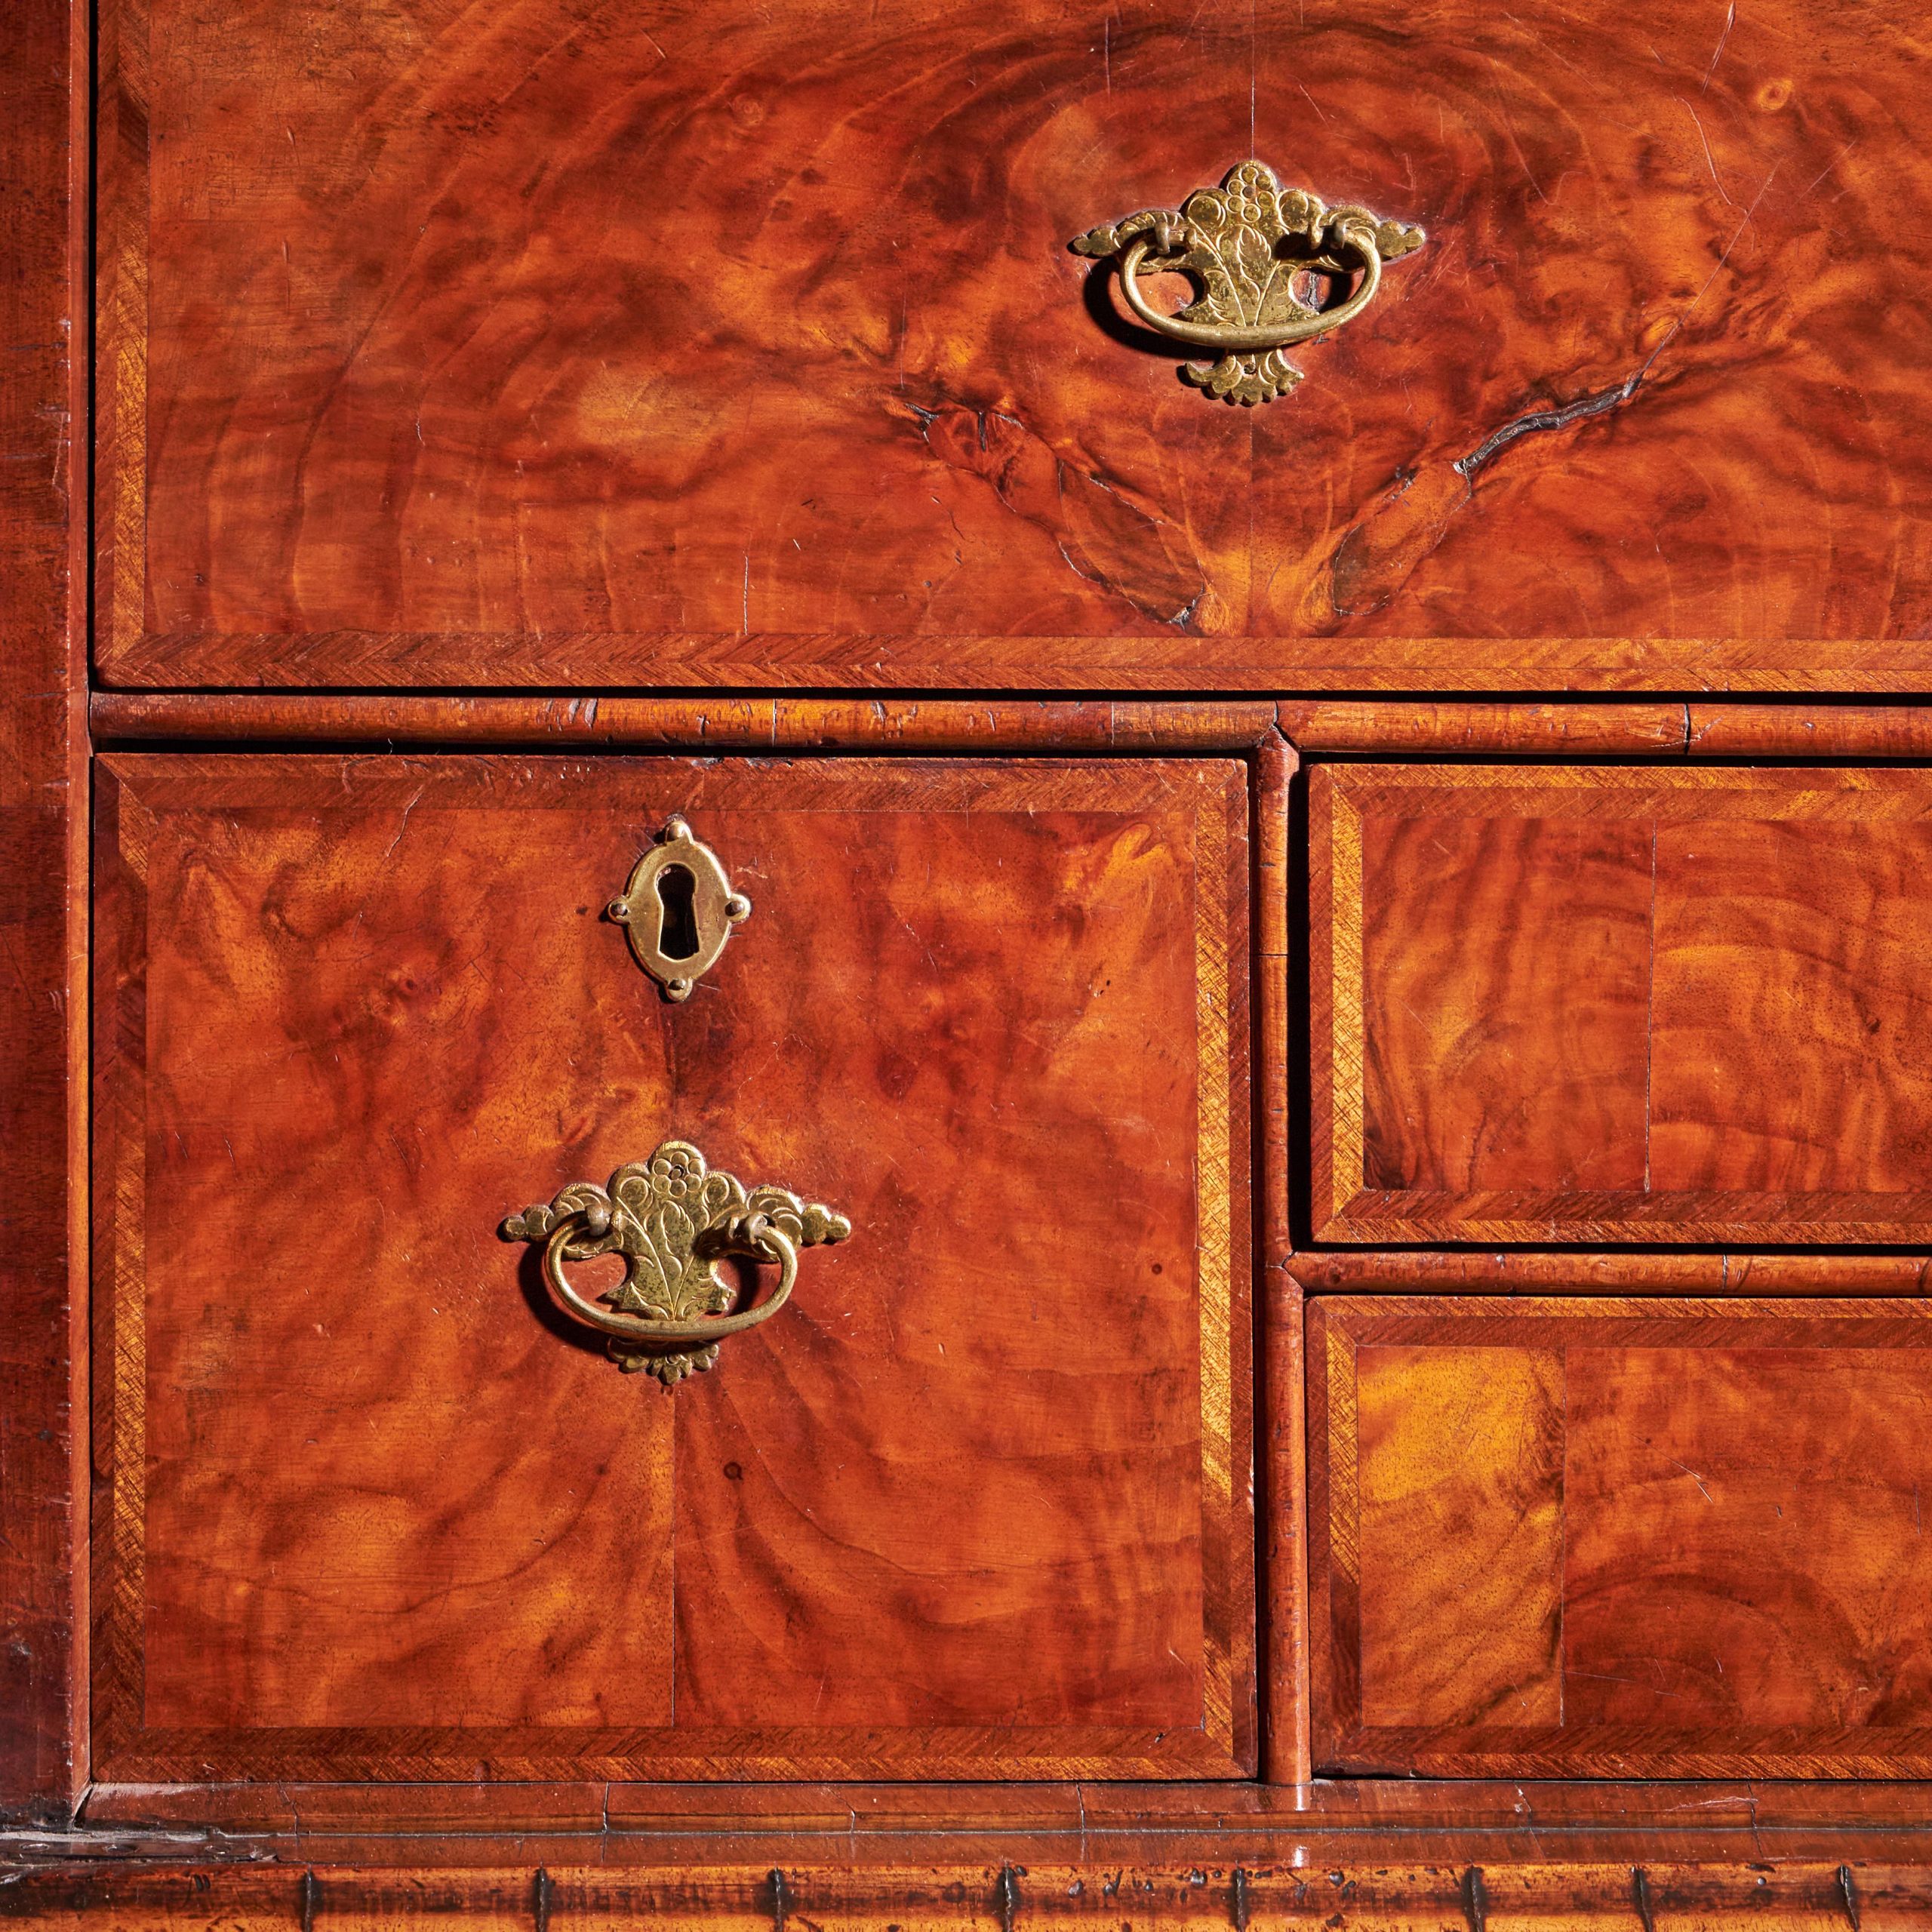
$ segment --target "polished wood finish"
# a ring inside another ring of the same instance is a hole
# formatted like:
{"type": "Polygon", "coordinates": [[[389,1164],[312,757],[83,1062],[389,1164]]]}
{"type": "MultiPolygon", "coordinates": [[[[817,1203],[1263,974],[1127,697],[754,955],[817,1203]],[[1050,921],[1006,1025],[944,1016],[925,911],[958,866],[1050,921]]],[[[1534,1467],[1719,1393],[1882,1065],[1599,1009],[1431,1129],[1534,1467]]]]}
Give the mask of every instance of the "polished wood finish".
{"type": "Polygon", "coordinates": [[[1337,1250],[1299,1254],[1291,1264],[1295,1278],[1309,1294],[1386,1293],[1755,1295],[1845,1297],[1921,1295],[1932,1292],[1932,1259],[1920,1254],[1563,1252],[1337,1250]]]}
{"type": "Polygon", "coordinates": [[[125,1778],[836,1775],[1234,1774],[1255,1763],[1249,1285],[1248,773],[1229,761],[813,761],[227,758],[120,754],[103,766],[99,974],[100,1508],[97,1748],[103,1774],[125,1778]],[[793,1306],[672,1395],[627,1377],[533,1310],[534,1260],[496,1238],[504,1211],[646,1153],[675,1132],[749,1180],[780,1179],[852,1217],[852,1241],[808,1257],[793,1306]],[[754,915],[687,1006],[664,1003],[596,910],[672,811],[724,857],[754,915]]]}
{"type": "Polygon", "coordinates": [[[1263,1650],[1264,1775],[1274,1783],[1300,1783],[1309,1777],[1304,1461],[1300,1289],[1287,1275],[1294,1248],[1290,1211],[1291,1120],[1289,1076],[1294,1021],[1289,988],[1292,876],[1290,784],[1299,764],[1294,751],[1276,732],[1257,748],[1256,818],[1260,1120],[1259,1206],[1260,1349],[1257,1383],[1258,1463],[1265,1587],[1260,1608],[1263,1650]]]}
{"type": "Polygon", "coordinates": [[[1366,766],[1317,769],[1310,786],[1314,1226],[1322,1241],[1923,1242],[1932,1232],[1932,1077],[1918,1013],[1932,968],[1919,908],[1932,891],[1927,779],[1913,770],[1366,766]]]}
{"type": "Polygon", "coordinates": [[[648,1875],[526,1864],[484,1869],[185,1866],[177,1860],[117,1869],[78,1863],[23,1875],[14,1907],[29,1924],[99,1932],[256,1932],[324,1924],[358,1932],[457,1921],[500,1932],[583,1932],[614,1924],[674,1929],[700,1923],[764,1932],[790,1925],[1009,1932],[1019,1924],[1241,1928],[1251,1924],[1325,1927],[1325,1932],[1417,1932],[1417,1928],[1527,1922],[1558,1932],[1580,1927],[1767,1924],[1797,1932],[1932,1923],[1932,1880],[1913,1863],[1809,1860],[1778,1866],[1563,1862],[1543,1854],[1500,1869],[1464,1861],[1223,1864],[1172,1859],[1155,1842],[1136,1858],[1103,1869],[1067,1859],[851,1866],[700,1863],[648,1875]]]}
{"type": "Polygon", "coordinates": [[[570,698],[96,693],[90,711],[97,740],[120,744],[197,740],[590,749],[600,746],[711,750],[1091,751],[1251,752],[1276,734],[1272,702],[1186,700],[1050,702],[764,697],[724,694],[686,698],[580,696],[570,698]]]}
{"type": "Polygon", "coordinates": [[[1877,1926],[1932,1921],[1921,1538],[1932,1077],[1920,1051],[1932,523],[1922,322],[1932,226],[1922,23],[1897,4],[1477,7],[1472,0],[510,0],[487,11],[124,0],[20,0],[2,26],[0,863],[12,939],[0,986],[8,1244],[0,1279],[0,1918],[86,1926],[1877,1926]],[[854,1242],[808,1258],[794,1307],[672,1396],[624,1380],[547,1321],[529,1256],[490,1238],[498,1213],[643,1149],[673,1109],[720,1160],[852,1209],[854,1242]],[[1423,222],[1432,238],[1279,406],[1244,413],[1204,401],[1064,242],[1089,223],[1179,195],[1251,152],[1323,192],[1423,222]],[[662,1008],[595,909],[669,808],[752,859],[755,919],[686,1010],[662,1008]],[[102,761],[96,1333],[69,1281],[87,1263],[85,695],[102,761]],[[85,1408],[98,1463],[89,1644],[85,1408]]]}
{"type": "Polygon", "coordinates": [[[85,358],[75,353],[87,305],[70,231],[85,216],[87,146],[85,20],[60,0],[20,0],[0,11],[0,1825],[65,1819],[85,1782],[85,828],[74,801],[85,795],[85,512],[88,472],[85,358]]]}
{"type": "Polygon", "coordinates": [[[1923,304],[1928,205],[1916,29],[1857,0],[1706,17],[1658,0],[1620,11],[1294,0],[1033,0],[1020,10],[933,0],[888,19],[851,0],[773,10],[747,0],[680,0],[643,17],[528,0],[460,34],[426,10],[211,17],[180,0],[107,0],[102,20],[100,665],[121,684],[801,683],[1360,688],[1921,688],[1930,672],[1926,405],[1912,320],[1923,304]],[[1067,252],[1069,235],[1135,207],[1167,204],[1257,150],[1326,195],[1399,211],[1431,235],[1364,318],[1305,353],[1309,378],[1289,401],[1251,412],[1214,405],[1176,380],[1175,358],[1121,321],[1101,270],[1067,252]]]}
{"type": "Polygon", "coordinates": [[[1690,755],[1774,757],[1850,755],[1923,758],[1932,755],[1932,710],[1903,706],[1700,704],[1687,706],[1687,751],[1690,755]]]}
{"type": "Polygon", "coordinates": [[[1540,756],[1643,755],[1663,758],[1683,753],[1687,741],[1687,707],[1679,703],[1411,702],[1306,699],[1281,701],[1277,706],[1278,727],[1302,754],[1371,752],[1383,755],[1503,752],[1540,756]]]}
{"type": "Polygon", "coordinates": [[[1932,1564],[1921,1521],[1932,1458],[1916,1419],[1932,1389],[1932,1318],[1922,1301],[1788,1303],[1393,1297],[1316,1300],[1309,1325],[1315,1758],[1324,1769],[1462,1775],[1912,1777],[1932,1767],[1932,1564]]]}
{"type": "Polygon", "coordinates": [[[1333,699],[1038,700],[710,696],[436,697],[406,694],[95,691],[89,709],[95,739],[103,744],[213,740],[284,743],[707,748],[723,750],[884,748],[939,752],[1022,749],[1253,751],[1277,734],[1300,754],[1503,754],[1540,758],[1641,755],[1662,759],[1752,756],[1921,757],[1932,753],[1932,713],[1899,706],[1562,702],[1400,701],[1333,699]]]}
{"type": "Polygon", "coordinates": [[[577,1840],[572,1863],[675,1863],[687,1857],[694,1835],[709,1832],[742,1855],[754,1836],[780,1862],[828,1858],[886,1861],[910,1838],[936,1850],[969,1832],[1019,1863],[1071,1834],[1084,1834],[1088,1857],[1133,1857],[1157,1834],[1195,1831],[1213,1857],[1287,1860],[1297,1846],[1352,1860],[1370,1838],[1400,1832],[1413,1847],[1435,1833],[1435,1855],[1453,1858],[1452,1832],[1491,1848],[1515,1834],[1517,1855],[1561,1847],[1564,1857],[1630,1855],[1680,1860],[1704,1857],[1819,1857],[1890,1832],[1923,1831],[1932,1785],[1923,1781],[1336,1779],[1287,1786],[1250,1783],[841,1783],[405,1784],[94,1785],[84,1807],[79,1854],[117,1834],[124,1843],[167,1832],[202,1850],[342,1862],[347,1843],[369,1843],[385,1832],[418,1838],[476,1840],[480,1863],[503,1862],[519,1835],[577,1840]]]}

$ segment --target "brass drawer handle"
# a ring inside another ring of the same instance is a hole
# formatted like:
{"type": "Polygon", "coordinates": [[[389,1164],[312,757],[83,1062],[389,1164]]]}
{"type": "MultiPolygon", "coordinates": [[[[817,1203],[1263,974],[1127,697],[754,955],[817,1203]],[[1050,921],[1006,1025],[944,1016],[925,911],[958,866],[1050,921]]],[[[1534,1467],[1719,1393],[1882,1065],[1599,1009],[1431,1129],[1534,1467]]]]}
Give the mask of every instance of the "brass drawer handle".
{"type": "Polygon", "coordinates": [[[716,1362],[719,1340],[769,1319],[791,1296],[801,1247],[843,1241],[852,1230],[845,1217],[769,1184],[748,1191],[734,1175],[710,1169],[702,1152],[686,1141],[664,1141],[646,1162],[629,1164],[614,1173],[608,1189],[585,1181],[568,1185],[549,1205],[535,1205],[504,1220],[500,1232],[505,1241],[543,1241],[543,1275],[554,1301],[573,1318],[607,1334],[609,1352],[626,1372],[645,1369],[669,1386],[716,1362]],[[716,1276],[715,1263],[731,1254],[779,1266],[777,1289],[755,1307],[728,1314],[734,1291],[716,1276]],[[623,1258],[624,1279],[595,1303],[570,1283],[565,1264],[612,1254],[623,1258]]]}
{"type": "Polygon", "coordinates": [[[1383,263],[1420,248],[1426,238],[1420,228],[1383,220],[1358,205],[1329,208],[1311,192],[1281,189],[1272,171],[1254,160],[1231,170],[1220,189],[1196,189],[1176,211],[1144,211],[1085,232],[1069,245],[1076,254],[1115,261],[1123,297],[1131,311],[1150,328],[1174,340],[1219,352],[1217,363],[1183,365],[1185,379],[1228,402],[1252,405],[1284,395],[1302,379],[1281,351],[1340,327],[1364,309],[1379,291],[1383,263]],[[1361,285],[1337,308],[1322,311],[1303,299],[1294,285],[1303,271],[1340,273],[1361,269],[1361,285]],[[1178,272],[1197,282],[1201,294],[1176,314],[1154,309],[1137,286],[1141,275],[1178,272]],[[1284,255],[1282,244],[1299,241],[1306,252],[1284,255]]]}

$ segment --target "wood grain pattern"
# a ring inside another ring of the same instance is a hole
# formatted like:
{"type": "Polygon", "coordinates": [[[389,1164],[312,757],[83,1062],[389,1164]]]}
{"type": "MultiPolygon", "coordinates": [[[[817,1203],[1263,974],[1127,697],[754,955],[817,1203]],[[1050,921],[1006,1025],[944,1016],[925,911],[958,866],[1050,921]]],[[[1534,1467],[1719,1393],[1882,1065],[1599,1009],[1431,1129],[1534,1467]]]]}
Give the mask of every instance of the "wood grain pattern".
{"type": "Polygon", "coordinates": [[[21,0],[0,11],[0,1824],[63,1823],[85,1781],[85,814],[72,808],[85,788],[85,643],[82,614],[87,474],[85,359],[74,354],[85,303],[75,230],[85,232],[86,13],[60,0],[21,0]]]}
{"type": "Polygon", "coordinates": [[[1932,1764],[1932,1682],[1924,1669],[1932,1569],[1920,1500],[1932,1468],[1918,1418],[1932,1389],[1932,1321],[1922,1301],[1477,1300],[1451,1298],[1326,1299],[1312,1304],[1309,1337],[1316,1759],[1325,1769],[1481,1775],[1912,1777],[1932,1764]]]}
{"type": "Polygon", "coordinates": [[[1862,755],[1923,758],[1932,752],[1932,709],[1908,706],[1827,706],[1698,703],[1687,706],[1689,755],[1759,757],[1862,755]]]}
{"type": "Polygon", "coordinates": [[[104,768],[99,1047],[103,1500],[96,1748],[117,1777],[730,1775],[1238,1772],[1255,1756],[1250,1318],[1247,771],[1226,761],[816,761],[199,758],[127,754],[104,768]],[[504,1211],[641,1155],[675,1131],[750,1180],[776,1177],[848,1211],[861,1235],[808,1263],[793,1306],[672,1397],[626,1377],[533,1312],[532,1262],[495,1238],[504,1211]],[[596,909],[672,810],[724,854],[755,915],[688,1005],[663,1003],[596,909]]]}
{"type": "Polygon", "coordinates": [[[1474,755],[1491,752],[1545,756],[1641,755],[1663,757],[1683,754],[1688,737],[1688,707],[1681,703],[1647,703],[1419,701],[1305,699],[1281,700],[1276,707],[1278,727],[1301,754],[1371,752],[1390,755],[1431,752],[1474,755]]]}
{"type": "Polygon", "coordinates": [[[1257,749],[1256,881],[1259,1119],[1260,1349],[1257,1383],[1259,1503],[1264,1527],[1263,1597],[1259,1606],[1262,1646],[1263,1775],[1274,1783],[1299,1783],[1309,1777],[1302,1291],[1287,1270],[1294,1250],[1290,1207],[1293,1107],[1290,1077],[1294,1026],[1289,989],[1293,878],[1291,784],[1299,764],[1294,750],[1276,732],[1257,749]]]}
{"type": "Polygon", "coordinates": [[[1275,728],[1275,706],[1266,701],[1078,700],[1063,702],[913,699],[578,695],[566,698],[384,695],[96,692],[89,709],[97,743],[195,740],[589,749],[605,746],[680,750],[883,749],[922,752],[1023,749],[1251,752],[1275,728]]]}
{"type": "Polygon", "coordinates": [[[1932,893],[1925,779],[1913,770],[1363,766],[1318,769],[1310,780],[1314,1224],[1327,1241],[1923,1242],[1932,1223],[1932,1069],[1919,1009],[1932,989],[1932,951],[1915,910],[1932,893]]]}
{"type": "Polygon", "coordinates": [[[1793,1932],[1841,1932],[1852,1921],[1912,1926],[1932,1922],[1932,1879],[1895,1838],[1890,1861],[1696,1863],[1563,1861],[1545,1854],[1500,1870],[1463,1861],[1191,1866],[1149,1843],[1140,1857],[1105,1872],[1062,1858],[1021,1866],[997,1858],[850,1869],[829,1863],[777,1867],[703,1863],[652,1875],[515,1865],[459,1872],[429,1868],[192,1866],[173,1859],[118,1871],[77,1863],[22,1874],[14,1909],[27,1924],[98,1932],[343,1927],[349,1932],[460,1922],[497,1932],[587,1932],[616,1923],[657,1929],[714,1924],[735,1932],[765,1932],[787,1923],[930,1932],[1005,1932],[1016,1922],[1120,1926],[1127,1909],[1135,1926],[1240,1927],[1244,1921],[1349,1932],[1414,1932],[1419,1928],[1520,1919],[1555,1932],[1601,1925],[1772,1924],[1793,1932]]]}
{"type": "Polygon", "coordinates": [[[424,5],[300,17],[266,6],[214,17],[181,0],[114,0],[103,11],[102,666],[122,683],[841,682],[1565,688],[1575,683],[1923,688],[1932,602],[1921,341],[1928,210],[1918,26],[1860,0],[1706,17],[1655,0],[1627,11],[1241,0],[1033,0],[1019,10],[930,0],[885,20],[853,0],[786,8],[677,0],[642,17],[594,0],[516,0],[472,33],[424,5]],[[1309,378],[1291,401],[1252,413],[1210,405],[1114,315],[1103,281],[1064,245],[1091,222],[1181,196],[1257,149],[1322,192],[1419,219],[1432,238],[1362,320],[1306,352],[1309,378]]]}
{"type": "Polygon", "coordinates": [[[570,697],[94,691],[88,708],[95,740],[102,744],[205,740],[339,744],[621,746],[735,750],[879,748],[945,751],[1037,748],[1251,751],[1275,731],[1300,754],[1510,754],[1537,757],[1922,756],[1932,751],[1932,711],[1890,706],[1344,700],[1035,700],[576,695],[570,697]]]}
{"type": "MultiPolygon", "coordinates": [[[[1647,1857],[1677,1860],[1749,1855],[1752,1828],[1768,1834],[1760,1850],[1814,1858],[1860,1834],[1921,1830],[1932,1786],[1924,1781],[1338,1779],[1291,1786],[1247,1782],[561,1783],[94,1785],[69,1851],[87,1854],[148,1832],[201,1833],[196,1851],[244,1844],[283,1859],[337,1863],[345,1839],[470,1838],[500,1849],[527,1833],[579,1838],[576,1863],[677,1863],[696,1834],[712,1835],[712,1856],[741,1854],[746,1836],[785,1841],[784,1859],[890,1862],[893,1846],[915,1835],[935,1845],[965,1833],[1007,1840],[1015,1863],[1048,1837],[1085,1829],[1090,1857],[1132,1852],[1158,1833],[1187,1830],[1217,1859],[1286,1860],[1294,1844],[1348,1862],[1364,1847],[1345,1848],[1349,1835],[1467,1832],[1478,1841],[1518,1831],[1567,1844],[1566,1856],[1614,1856],[1617,1841],[1644,1840],[1647,1857]]],[[[1454,1858],[1454,1840],[1444,1838],[1436,1855],[1454,1858]]]]}
{"type": "Polygon", "coordinates": [[[1558,1294],[1730,1294],[1830,1297],[1918,1295],[1932,1292],[1932,1258],[1921,1255],[1838,1254],[1562,1253],[1336,1250],[1300,1252],[1291,1263],[1294,1278],[1310,1294],[1480,1293],[1558,1294]]]}
{"type": "Polygon", "coordinates": [[[1510,1351],[1447,1345],[1430,1347],[1380,1346],[1355,1351],[1361,1703],[1365,1728],[1426,1728],[1486,1717],[1510,1725],[1561,1724],[1563,1690],[1558,1651],[1565,1497],[1561,1455],[1565,1401],[1562,1356],[1527,1346],[1510,1351]],[[1417,1551],[1451,1543],[1466,1582],[1457,1595],[1417,1591],[1417,1551]]]}

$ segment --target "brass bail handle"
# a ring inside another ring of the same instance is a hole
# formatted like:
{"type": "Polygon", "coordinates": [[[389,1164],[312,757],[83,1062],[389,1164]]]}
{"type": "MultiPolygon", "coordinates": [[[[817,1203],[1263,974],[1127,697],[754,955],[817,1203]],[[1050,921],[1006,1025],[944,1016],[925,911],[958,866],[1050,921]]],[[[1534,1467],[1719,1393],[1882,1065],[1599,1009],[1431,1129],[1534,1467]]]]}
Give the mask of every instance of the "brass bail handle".
{"type": "Polygon", "coordinates": [[[1254,325],[1189,321],[1183,315],[1165,315],[1149,304],[1137,285],[1140,273],[1159,272],[1172,265],[1146,260],[1152,243],[1147,235],[1136,236],[1119,259],[1118,270],[1123,297],[1139,319],[1158,332],[1182,342],[1228,353],[1242,353],[1278,349],[1311,339],[1343,325],[1366,307],[1380,288],[1383,261],[1372,235],[1344,230],[1337,235],[1340,248],[1356,252],[1365,271],[1361,285],[1346,302],[1333,310],[1315,311],[1254,325]]]}
{"type": "Polygon", "coordinates": [[[1126,306],[1147,328],[1168,338],[1217,353],[1215,363],[1183,365],[1183,377],[1217,398],[1249,405],[1287,394],[1303,377],[1280,352],[1337,329],[1363,312],[1380,289],[1384,263],[1420,248],[1426,238],[1420,228],[1380,218],[1359,205],[1330,208],[1310,191],[1282,188],[1272,169],[1251,160],[1230,170],[1220,188],[1195,190],[1177,210],[1146,210],[1087,232],[1069,245],[1075,253],[1113,263],[1126,306]],[[1138,285],[1143,275],[1179,272],[1197,285],[1198,297],[1178,312],[1166,314],[1150,304],[1138,285]],[[1297,278],[1307,271],[1361,274],[1355,291],[1334,309],[1321,309],[1297,292],[1297,278]]]}
{"type": "Polygon", "coordinates": [[[558,1306],[580,1321],[645,1349],[674,1343],[712,1342],[758,1324],[775,1313],[789,1297],[795,1282],[798,1264],[797,1247],[763,1215],[746,1217],[740,1226],[721,1233],[710,1258],[737,1253],[752,1260],[777,1263],[782,1272],[774,1294],[749,1310],[707,1319],[685,1321],[635,1317],[599,1308],[580,1295],[568,1281],[563,1264],[573,1245],[608,1232],[608,1220],[587,1214],[568,1216],[558,1223],[545,1245],[542,1259],[545,1281],[558,1306]]]}
{"type": "Polygon", "coordinates": [[[647,1161],[619,1168],[606,1188],[580,1182],[565,1187],[548,1207],[539,1204],[506,1220],[500,1231],[506,1241],[543,1241],[543,1276],[554,1303],[575,1321],[605,1334],[609,1352],[626,1371],[648,1371],[668,1386],[715,1364],[720,1340],[766,1321],[789,1300],[796,1280],[800,1247],[844,1241],[852,1230],[845,1217],[768,1184],[748,1191],[734,1176],[710,1168],[702,1152],[688,1142],[663,1142],[647,1161]],[[732,1312],[733,1288],[717,1277],[716,1263],[734,1254],[780,1269],[775,1291],[751,1308],[732,1312]],[[571,1281],[565,1265],[611,1254],[623,1258],[624,1279],[595,1302],[585,1297],[571,1281]]]}

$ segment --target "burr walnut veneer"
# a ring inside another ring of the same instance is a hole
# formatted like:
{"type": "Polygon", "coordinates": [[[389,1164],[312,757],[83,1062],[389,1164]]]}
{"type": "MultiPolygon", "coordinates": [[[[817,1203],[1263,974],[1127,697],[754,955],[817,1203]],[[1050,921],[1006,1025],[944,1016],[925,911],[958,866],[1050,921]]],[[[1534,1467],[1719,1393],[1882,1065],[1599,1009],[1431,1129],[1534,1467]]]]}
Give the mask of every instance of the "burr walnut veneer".
{"type": "Polygon", "coordinates": [[[115,684],[408,686],[720,682],[933,687],[1918,688],[1932,668],[1932,412],[1922,381],[1932,177],[1919,122],[1928,45],[1915,11],[1869,1],[1495,8],[1456,0],[901,0],[504,1],[481,15],[440,5],[103,0],[100,30],[99,667],[115,684]],[[1320,194],[1421,224],[1430,237],[1361,320],[1297,353],[1309,377],[1289,399],[1250,411],[1205,399],[1068,241],[1131,210],[1168,206],[1254,152],[1320,194]]]}
{"type": "Polygon", "coordinates": [[[1246,783],[1234,762],[437,759],[117,755],[100,771],[97,863],[100,1359],[95,1762],[109,1779],[1128,1774],[1228,1777],[1254,1770],[1246,783]],[[790,1304],[669,1398],[542,1311],[536,1268],[497,1237],[506,1208],[639,1158],[675,1133],[728,1165],[841,1204],[854,1238],[805,1263],[790,1304]],[[754,911],[719,964],[678,1004],[640,973],[602,905],[639,844],[675,808],[728,862],[754,911]]]}
{"type": "Polygon", "coordinates": [[[1900,0],[11,0],[0,35],[0,1919],[94,1928],[761,1927],[1818,1927],[1932,1924],[1932,33],[1900,0]],[[1238,381],[1178,368],[1174,328],[1285,333],[1238,381]]]}
{"type": "Polygon", "coordinates": [[[1932,1616],[1922,1494],[1932,1484],[1932,1449],[1920,1424],[1932,1387],[1932,1312],[1923,1300],[1339,1298],[1317,1300],[1309,1324],[1315,1754],[1323,1768],[1459,1776],[1900,1776],[1932,1767],[1932,1616]]]}
{"type": "Polygon", "coordinates": [[[1915,909],[1932,878],[1932,787],[1919,770],[1420,764],[1324,767],[1310,779],[1311,972],[1315,997],[1312,1214],[1323,1241],[1909,1241],[1932,1234],[1932,939],[1915,909]]]}

